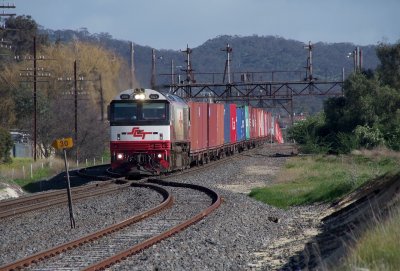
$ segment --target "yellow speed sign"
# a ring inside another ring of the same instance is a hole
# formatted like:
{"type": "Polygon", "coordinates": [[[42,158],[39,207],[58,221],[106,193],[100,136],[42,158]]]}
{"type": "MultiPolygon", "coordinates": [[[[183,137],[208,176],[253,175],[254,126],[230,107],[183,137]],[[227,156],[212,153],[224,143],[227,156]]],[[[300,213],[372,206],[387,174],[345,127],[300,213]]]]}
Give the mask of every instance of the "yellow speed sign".
{"type": "Polygon", "coordinates": [[[73,141],[71,137],[67,138],[57,139],[52,143],[52,147],[59,150],[71,148],[73,147],[73,141]]]}

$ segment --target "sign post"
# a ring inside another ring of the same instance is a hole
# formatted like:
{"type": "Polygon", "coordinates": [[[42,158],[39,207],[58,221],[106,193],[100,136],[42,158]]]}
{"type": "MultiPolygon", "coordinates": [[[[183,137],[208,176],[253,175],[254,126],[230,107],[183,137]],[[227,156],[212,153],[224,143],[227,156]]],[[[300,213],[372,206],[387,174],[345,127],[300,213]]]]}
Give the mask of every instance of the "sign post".
{"type": "Polygon", "coordinates": [[[71,229],[75,228],[75,221],[73,212],[72,201],[71,193],[70,184],[69,170],[67,160],[66,149],[71,148],[73,147],[73,143],[72,138],[64,138],[60,139],[56,139],[52,144],[53,147],[58,150],[63,150],[64,156],[65,167],[67,178],[67,192],[69,209],[71,228],[71,229]]]}

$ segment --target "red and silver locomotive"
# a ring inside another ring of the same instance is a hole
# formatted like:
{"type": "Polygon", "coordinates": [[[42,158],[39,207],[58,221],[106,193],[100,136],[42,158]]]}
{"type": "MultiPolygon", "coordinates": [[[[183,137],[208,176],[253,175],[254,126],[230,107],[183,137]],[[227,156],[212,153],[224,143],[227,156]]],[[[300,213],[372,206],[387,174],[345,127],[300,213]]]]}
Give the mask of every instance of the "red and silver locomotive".
{"type": "Polygon", "coordinates": [[[122,92],[111,102],[109,110],[109,117],[111,129],[111,140],[110,144],[111,158],[111,165],[113,170],[117,169],[133,173],[148,172],[153,174],[157,174],[161,172],[184,168],[189,165],[189,109],[187,103],[181,98],[175,95],[164,93],[149,89],[130,89],[122,92]]]}

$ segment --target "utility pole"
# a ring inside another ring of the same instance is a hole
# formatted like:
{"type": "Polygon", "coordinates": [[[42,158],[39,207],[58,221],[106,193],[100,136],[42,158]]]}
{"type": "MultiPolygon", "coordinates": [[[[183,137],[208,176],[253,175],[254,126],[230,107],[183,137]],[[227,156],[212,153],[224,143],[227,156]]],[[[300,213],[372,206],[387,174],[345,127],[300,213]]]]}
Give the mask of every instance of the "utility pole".
{"type": "MultiPolygon", "coordinates": [[[[8,4],[6,5],[2,4],[1,6],[0,4],[0,9],[10,9],[16,8],[17,7],[13,4],[8,4]]],[[[3,17],[7,17],[14,16],[17,14],[13,13],[5,13],[4,10],[2,11],[4,12],[0,13],[0,18],[3,17]]],[[[1,27],[3,28],[4,26],[2,25],[1,27]]]]}
{"type": "MultiPolygon", "coordinates": [[[[73,78],[69,76],[65,77],[59,77],[57,80],[60,82],[66,82],[73,83],[73,86],[69,85],[69,90],[71,91],[66,91],[65,94],[72,95],[73,95],[74,107],[74,140],[76,148],[75,149],[75,158],[77,162],[77,164],[79,163],[79,159],[78,128],[78,93],[79,95],[78,90],[78,81],[83,81],[83,76],[78,78],[77,71],[77,60],[74,60],[73,65],[73,78]]],[[[67,87],[67,85],[64,86],[67,87]]]]}
{"type": "Polygon", "coordinates": [[[133,42],[130,42],[130,73],[131,73],[130,80],[130,88],[132,89],[134,88],[135,76],[134,56],[134,47],[133,42]]]}
{"type": "MultiPolygon", "coordinates": [[[[33,36],[33,56],[25,56],[22,60],[33,60],[33,69],[29,68],[22,70],[25,74],[20,73],[21,78],[26,76],[27,80],[21,82],[33,83],[33,105],[34,109],[33,116],[33,157],[35,162],[38,156],[37,153],[37,122],[38,124],[37,117],[37,82],[47,82],[49,81],[41,80],[39,81],[38,78],[45,77],[51,77],[50,72],[45,71],[43,68],[38,67],[37,61],[48,60],[54,60],[52,59],[48,59],[43,56],[37,57],[37,49],[36,36],[33,36]],[[34,81],[29,80],[30,77],[34,81]]],[[[15,60],[20,60],[20,56],[15,56],[15,60]]]]}
{"type": "Polygon", "coordinates": [[[101,121],[104,121],[104,96],[102,84],[102,77],[99,71],[95,71],[92,79],[87,79],[83,77],[83,75],[79,74],[77,64],[78,60],[74,60],[73,65],[73,76],[67,75],[64,77],[59,77],[57,80],[61,82],[67,82],[64,88],[69,90],[64,93],[69,95],[73,95],[74,107],[74,140],[76,148],[75,151],[76,152],[75,156],[77,165],[79,164],[79,146],[78,142],[79,136],[79,119],[78,105],[79,95],[87,95],[88,93],[87,89],[81,85],[85,82],[99,82],[99,88],[93,86],[94,90],[99,92],[100,97],[100,101],[99,103],[100,107],[101,121]]]}
{"type": "Polygon", "coordinates": [[[101,74],[99,74],[99,82],[100,90],[99,88],[100,94],[100,104],[101,118],[102,123],[104,120],[104,99],[103,95],[102,80],[101,74]]]}
{"type": "Polygon", "coordinates": [[[315,78],[313,76],[313,71],[312,56],[312,52],[314,45],[309,40],[309,44],[303,47],[308,50],[308,54],[306,70],[306,76],[305,80],[310,82],[314,81],[315,78]]]}
{"type": "MultiPolygon", "coordinates": [[[[10,4],[4,5],[4,2],[3,5],[0,5],[0,9],[3,9],[3,10],[0,14],[0,29],[1,31],[5,31],[7,30],[5,26],[6,25],[2,23],[2,18],[5,17],[9,17],[17,15],[14,13],[5,13],[4,9],[7,9],[15,8],[17,7],[13,4],[10,4]]],[[[12,46],[11,45],[12,42],[8,40],[1,38],[0,43],[0,48],[3,48],[8,49],[11,51],[12,46]]],[[[0,55],[4,55],[6,56],[10,54],[6,53],[4,54],[0,54],[0,55]]]]}
{"type": "Polygon", "coordinates": [[[227,83],[230,84],[231,84],[231,71],[230,66],[231,60],[230,55],[232,52],[232,47],[230,47],[229,43],[228,43],[225,49],[221,49],[221,51],[225,51],[227,55],[226,61],[225,64],[224,74],[223,79],[223,83],[225,83],[226,74],[228,76],[228,80],[227,83]]]}
{"type": "Polygon", "coordinates": [[[152,49],[152,61],[151,80],[150,84],[151,82],[151,88],[154,89],[156,88],[156,62],[155,49],[152,49]]]}
{"type": "Polygon", "coordinates": [[[36,48],[36,36],[34,36],[33,39],[33,86],[34,106],[34,161],[38,160],[37,159],[37,67],[36,48]]]}
{"type": "Polygon", "coordinates": [[[77,144],[78,142],[78,114],[77,110],[78,106],[78,97],[77,78],[77,64],[75,59],[74,61],[74,122],[75,120],[74,127],[74,140],[76,143],[76,161],[79,161],[79,144],[77,144]]]}
{"type": "Polygon", "coordinates": [[[357,46],[353,52],[354,62],[354,72],[360,72],[362,69],[362,50],[357,46]]]}
{"type": "Polygon", "coordinates": [[[181,50],[181,52],[186,53],[186,58],[185,63],[186,61],[186,69],[184,70],[182,70],[186,72],[186,81],[188,84],[195,83],[193,71],[190,58],[192,51],[192,49],[188,47],[188,44],[186,50],[181,50]]]}

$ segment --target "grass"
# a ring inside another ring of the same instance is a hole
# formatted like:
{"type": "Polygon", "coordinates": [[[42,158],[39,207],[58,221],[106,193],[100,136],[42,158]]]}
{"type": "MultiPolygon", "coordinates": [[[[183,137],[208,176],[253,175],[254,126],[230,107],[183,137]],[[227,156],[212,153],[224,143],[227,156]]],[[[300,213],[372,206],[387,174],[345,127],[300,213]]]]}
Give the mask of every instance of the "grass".
{"type": "MultiPolygon", "coordinates": [[[[310,204],[320,202],[332,202],[353,191],[370,180],[396,170],[400,167],[400,154],[381,150],[359,151],[353,154],[344,156],[316,156],[298,157],[288,160],[284,168],[277,177],[274,184],[267,187],[257,188],[251,191],[250,196],[269,204],[285,209],[291,206],[310,204]]],[[[344,265],[339,265],[336,270],[400,270],[400,207],[396,207],[389,218],[374,218],[375,222],[360,236],[353,236],[357,241],[354,247],[350,248],[349,256],[344,261],[344,265]]]]}
{"type": "Polygon", "coordinates": [[[266,187],[256,188],[251,191],[250,196],[265,203],[285,209],[291,206],[302,205],[324,202],[332,202],[353,191],[367,181],[399,167],[400,163],[399,157],[387,154],[377,155],[375,153],[363,151],[365,152],[343,156],[322,155],[291,158],[277,177],[274,184],[266,187]]]}
{"type": "Polygon", "coordinates": [[[20,187],[24,187],[29,184],[40,180],[46,179],[50,176],[54,175],[56,173],[54,169],[47,167],[43,168],[39,168],[33,171],[32,179],[29,174],[29,177],[27,178],[18,178],[13,180],[15,184],[19,185],[20,187]]]}
{"type": "MultiPolygon", "coordinates": [[[[28,191],[32,190],[32,187],[35,187],[36,182],[43,180],[47,180],[48,178],[64,171],[65,169],[64,160],[59,158],[40,159],[35,162],[29,158],[13,158],[11,163],[5,164],[0,164],[0,182],[11,183],[16,184],[25,190],[28,191]],[[32,167],[32,177],[31,174],[31,165],[32,167]]],[[[73,161],[69,161],[70,169],[75,169],[77,164],[73,161]]],[[[92,166],[94,163],[93,159],[87,161],[87,166],[92,166]]],[[[104,155],[103,158],[105,162],[109,161],[107,155],[104,155]]],[[[96,164],[101,164],[101,158],[96,160],[96,164]]],[[[78,166],[85,167],[86,165],[85,161],[78,166]]]]}
{"type": "Polygon", "coordinates": [[[58,159],[40,159],[35,162],[29,158],[13,158],[11,163],[5,164],[0,165],[0,180],[6,182],[16,184],[23,188],[32,183],[34,183],[40,180],[43,180],[60,172],[64,169],[64,165],[62,160],[58,159]],[[31,166],[32,168],[32,176],[31,173],[31,166]]]}
{"type": "Polygon", "coordinates": [[[363,268],[366,270],[399,270],[400,266],[400,248],[399,244],[400,236],[400,208],[397,208],[386,221],[381,221],[377,223],[363,234],[357,243],[354,248],[352,248],[344,266],[339,269],[343,270],[354,270],[363,268]]]}

